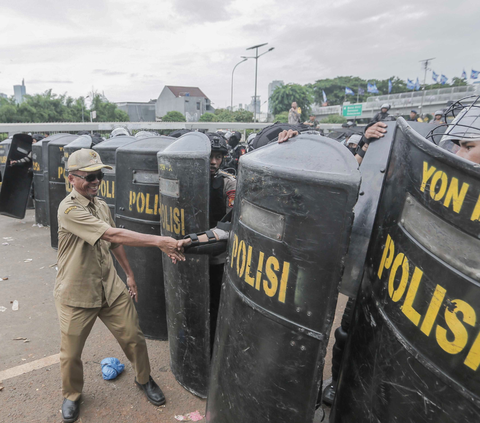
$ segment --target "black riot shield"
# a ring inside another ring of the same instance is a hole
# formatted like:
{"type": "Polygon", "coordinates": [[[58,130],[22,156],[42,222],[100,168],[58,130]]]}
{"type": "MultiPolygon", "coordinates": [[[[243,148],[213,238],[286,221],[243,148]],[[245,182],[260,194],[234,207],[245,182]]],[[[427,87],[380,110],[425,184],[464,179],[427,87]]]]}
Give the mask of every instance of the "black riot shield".
{"type": "Polygon", "coordinates": [[[367,255],[367,260],[336,395],[331,422],[428,422],[457,423],[480,421],[480,338],[477,320],[480,312],[480,240],[480,173],[476,165],[459,158],[433,144],[414,131],[404,119],[399,119],[397,131],[367,255]]]}
{"type": "MultiPolygon", "coordinates": [[[[117,227],[153,235],[160,235],[159,194],[159,185],[157,153],[172,143],[176,139],[159,135],[158,137],[144,138],[126,145],[117,149],[116,156],[116,184],[118,188],[116,192],[116,213],[115,220],[117,227]]],[[[126,253],[133,271],[138,288],[139,298],[136,305],[142,330],[148,338],[167,340],[167,329],[165,303],[165,295],[163,277],[162,252],[157,248],[125,247],[126,253]]],[[[121,275],[125,274],[117,263],[117,269],[121,275]]]]}
{"type": "Polygon", "coordinates": [[[50,142],[50,138],[46,138],[32,145],[33,179],[35,190],[35,195],[34,199],[35,203],[35,220],[38,225],[49,226],[48,189],[48,143],[50,142]]]}
{"type": "MultiPolygon", "coordinates": [[[[201,397],[206,397],[207,392],[211,353],[210,348],[210,329],[209,310],[210,302],[209,279],[209,256],[194,256],[186,254],[186,261],[175,265],[165,255],[163,259],[165,291],[166,295],[168,333],[172,371],[178,382],[188,390],[201,397]]],[[[187,234],[200,232],[209,229],[210,141],[206,135],[198,132],[191,132],[184,135],[157,155],[160,181],[160,197],[161,231],[162,235],[180,238],[187,234]]]]}
{"type": "Polygon", "coordinates": [[[273,143],[241,157],[232,231],[229,240],[229,257],[226,264],[207,402],[207,421],[212,423],[269,422],[312,422],[314,414],[329,335],[334,315],[343,262],[348,246],[355,202],[358,194],[360,176],[354,156],[343,146],[327,138],[304,134],[283,144],[273,143]]]}
{"type": "MultiPolygon", "coordinates": [[[[88,135],[81,135],[73,141],[66,145],[65,145],[63,150],[64,154],[64,166],[66,170],[66,166],[68,161],[69,156],[74,152],[83,148],[86,149],[90,149],[92,146],[92,138],[88,135]]],[[[73,187],[70,183],[68,179],[68,171],[65,172],[65,187],[66,195],[72,191],[73,187]]]]}
{"type": "MultiPolygon", "coordinates": [[[[362,178],[359,198],[354,209],[354,220],[350,245],[345,262],[345,268],[339,291],[351,298],[356,298],[362,277],[368,248],[373,228],[376,213],[386,174],[386,169],[390,156],[392,144],[395,134],[396,122],[385,122],[387,126],[387,132],[384,137],[369,144],[368,152],[363,159],[361,166],[361,172],[362,178]]],[[[427,123],[411,122],[412,128],[425,137],[432,129],[432,125],[427,123]]]]}
{"type": "Polygon", "coordinates": [[[24,218],[28,201],[33,177],[33,173],[30,171],[31,167],[31,161],[26,163],[10,165],[11,161],[17,161],[26,158],[31,152],[33,139],[30,135],[24,134],[14,134],[8,154],[7,163],[2,181],[2,189],[0,192],[0,214],[15,218],[22,219],[24,218]]]}
{"type": "Polygon", "coordinates": [[[67,134],[56,134],[49,137],[48,150],[48,166],[49,188],[48,196],[51,244],[54,249],[58,248],[58,220],[57,213],[59,204],[66,197],[65,184],[64,147],[79,137],[77,135],[67,134]]]}
{"type": "Polygon", "coordinates": [[[112,216],[115,216],[115,186],[116,188],[115,179],[116,163],[115,159],[116,151],[118,148],[138,140],[134,137],[130,136],[119,136],[100,143],[94,146],[93,149],[99,153],[103,163],[111,166],[112,170],[106,168],[102,170],[105,176],[100,185],[99,192],[100,197],[108,204],[112,216]]]}
{"type": "Polygon", "coordinates": [[[2,188],[1,187],[4,175],[8,157],[8,154],[10,147],[12,139],[8,138],[0,143],[0,189],[2,188]]]}

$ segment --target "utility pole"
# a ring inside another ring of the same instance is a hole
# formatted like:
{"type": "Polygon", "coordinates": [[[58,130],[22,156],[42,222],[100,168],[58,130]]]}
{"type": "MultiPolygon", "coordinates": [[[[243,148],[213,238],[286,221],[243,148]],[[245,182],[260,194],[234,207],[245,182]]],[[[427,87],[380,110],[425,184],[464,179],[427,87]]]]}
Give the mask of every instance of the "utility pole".
{"type": "Polygon", "coordinates": [[[257,83],[258,63],[258,58],[274,49],[274,47],[271,48],[263,53],[259,55],[258,52],[258,48],[262,47],[268,44],[269,43],[265,43],[258,45],[245,49],[248,50],[255,49],[255,56],[247,57],[249,58],[253,58],[256,60],[255,71],[255,84],[254,105],[254,122],[256,122],[256,114],[257,94],[257,83]]]}
{"type": "MultiPolygon", "coordinates": [[[[436,58],[428,58],[430,59],[426,59],[419,61],[424,64],[423,65],[424,71],[423,92],[420,108],[420,114],[422,114],[423,110],[422,110],[424,102],[425,96],[426,83],[426,79],[427,71],[432,69],[429,69],[428,67],[429,63],[436,58]]],[[[413,95],[413,90],[412,93],[413,95]]]]}

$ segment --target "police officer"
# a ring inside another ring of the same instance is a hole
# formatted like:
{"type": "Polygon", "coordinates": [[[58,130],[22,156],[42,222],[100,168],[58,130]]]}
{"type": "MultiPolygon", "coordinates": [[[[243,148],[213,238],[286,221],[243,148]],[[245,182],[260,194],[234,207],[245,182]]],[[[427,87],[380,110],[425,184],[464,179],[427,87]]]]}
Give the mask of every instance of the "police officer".
{"type": "Polygon", "coordinates": [[[144,234],[116,228],[107,204],[97,197],[103,174],[101,169],[111,167],[103,164],[98,153],[90,149],[81,149],[71,154],[67,163],[68,179],[73,187],[72,191],[60,204],[58,211],[58,270],[54,291],[55,302],[61,328],[61,344],[60,357],[63,397],[62,412],[64,422],[71,423],[78,419],[80,400],[83,387],[83,367],[81,359],[82,350],[95,321],[99,317],[116,338],[133,367],[136,375],[135,382],[146,394],[148,400],[157,406],[165,403],[165,396],[150,375],[150,366],[145,338],[139,326],[138,316],[133,303],[138,297],[137,287],[123,245],[143,247],[157,247],[171,258],[173,262],[184,259],[182,252],[184,240],[178,242],[172,238],[144,234]],[[115,270],[110,252],[114,255],[127,276],[127,289],[115,270]]]}
{"type": "Polygon", "coordinates": [[[228,154],[225,158],[224,169],[234,169],[235,175],[238,168],[238,164],[239,160],[242,155],[246,154],[247,151],[244,145],[240,144],[241,138],[241,133],[237,131],[225,134],[228,141],[228,147],[229,149],[228,154]]]}
{"type": "Polygon", "coordinates": [[[419,113],[415,110],[411,110],[410,115],[408,121],[412,121],[423,122],[423,121],[418,114],[419,113]]]}
{"type": "Polygon", "coordinates": [[[379,112],[373,117],[372,121],[374,122],[378,122],[382,120],[385,120],[389,115],[388,111],[389,111],[391,107],[390,104],[386,103],[384,104],[382,104],[380,112],[379,112]]]}

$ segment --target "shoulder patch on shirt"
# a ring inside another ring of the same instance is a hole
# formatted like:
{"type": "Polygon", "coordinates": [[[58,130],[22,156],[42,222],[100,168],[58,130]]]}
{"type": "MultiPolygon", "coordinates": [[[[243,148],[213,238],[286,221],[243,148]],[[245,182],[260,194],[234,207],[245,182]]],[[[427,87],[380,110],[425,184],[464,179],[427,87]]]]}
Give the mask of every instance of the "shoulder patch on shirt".
{"type": "Polygon", "coordinates": [[[76,206],[72,206],[70,207],[69,207],[66,209],[64,213],[67,214],[72,210],[75,209],[79,208],[76,206]]]}

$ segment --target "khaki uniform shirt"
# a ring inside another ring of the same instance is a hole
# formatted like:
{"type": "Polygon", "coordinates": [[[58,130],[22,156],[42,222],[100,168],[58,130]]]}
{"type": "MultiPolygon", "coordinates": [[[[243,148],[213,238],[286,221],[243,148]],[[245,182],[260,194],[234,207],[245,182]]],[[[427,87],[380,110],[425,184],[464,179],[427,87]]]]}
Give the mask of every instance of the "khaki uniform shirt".
{"type": "Polygon", "coordinates": [[[74,190],[61,202],[58,211],[58,272],[54,292],[54,296],[60,303],[75,307],[90,308],[101,307],[103,293],[108,304],[111,305],[126,288],[125,285],[116,272],[110,250],[120,246],[100,239],[108,229],[115,226],[107,204],[99,198],[95,198],[91,201],[74,190]]]}

